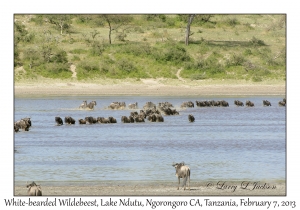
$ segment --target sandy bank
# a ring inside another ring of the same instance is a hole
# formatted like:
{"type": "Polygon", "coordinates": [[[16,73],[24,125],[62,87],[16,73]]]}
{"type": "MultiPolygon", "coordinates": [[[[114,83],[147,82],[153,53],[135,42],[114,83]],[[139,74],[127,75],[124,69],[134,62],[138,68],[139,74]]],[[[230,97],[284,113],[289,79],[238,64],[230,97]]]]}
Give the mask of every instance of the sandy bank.
{"type": "MultiPolygon", "coordinates": [[[[179,190],[177,190],[177,183],[176,180],[173,182],[167,182],[135,183],[121,182],[106,184],[108,183],[97,183],[94,185],[87,184],[60,186],[42,186],[42,192],[44,196],[98,196],[102,195],[115,196],[143,196],[147,195],[154,196],[191,196],[202,195],[207,196],[220,195],[224,196],[239,195],[270,195],[268,196],[277,195],[286,195],[286,191],[285,182],[281,181],[275,182],[259,182],[260,189],[254,189],[254,182],[250,182],[248,186],[244,185],[245,189],[242,188],[242,182],[227,182],[223,185],[224,181],[219,182],[199,182],[191,181],[191,186],[190,190],[183,190],[181,186],[179,190]]],[[[15,186],[14,196],[23,196],[27,195],[27,190],[25,186],[15,186]]]]}
{"type": "Polygon", "coordinates": [[[19,82],[15,83],[14,88],[15,96],[56,95],[141,95],[190,96],[213,95],[285,95],[286,87],[284,82],[268,83],[246,83],[230,81],[232,82],[224,82],[220,81],[216,82],[212,81],[181,81],[177,80],[149,79],[137,81],[117,80],[107,80],[87,82],[67,81],[67,82],[47,80],[36,82],[38,81],[30,82],[19,82]]]}

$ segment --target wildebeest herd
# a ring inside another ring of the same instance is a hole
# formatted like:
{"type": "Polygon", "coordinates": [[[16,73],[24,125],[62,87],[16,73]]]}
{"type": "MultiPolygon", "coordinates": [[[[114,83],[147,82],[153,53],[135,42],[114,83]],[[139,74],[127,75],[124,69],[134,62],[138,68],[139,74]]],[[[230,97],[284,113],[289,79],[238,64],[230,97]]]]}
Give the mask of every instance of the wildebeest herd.
{"type": "MultiPolygon", "coordinates": [[[[138,123],[145,122],[146,119],[150,122],[164,122],[164,118],[163,115],[179,115],[179,113],[173,106],[170,102],[161,102],[156,105],[152,102],[147,102],[139,112],[135,111],[130,112],[129,116],[121,116],[121,123],[138,123]]],[[[190,190],[190,179],[191,171],[189,167],[183,162],[179,163],[174,163],[172,166],[175,168],[176,172],[175,174],[178,179],[178,184],[177,191],[179,188],[180,182],[180,178],[184,179],[183,180],[183,186],[185,191],[188,180],[188,189],[190,190]]],[[[79,124],[111,123],[117,123],[117,120],[111,116],[106,118],[102,117],[96,117],[88,116],[83,119],[78,119],[79,124]]],[[[205,100],[203,101],[196,101],[195,103],[197,107],[228,107],[229,103],[224,100],[214,101],[216,100],[205,100]]],[[[22,118],[22,119],[14,123],[14,131],[17,132],[21,129],[28,132],[32,124],[30,118],[22,118]]],[[[28,191],[28,196],[41,196],[42,192],[41,187],[34,182],[27,185],[28,191]]],[[[70,124],[71,125],[76,123],[75,119],[69,116],[64,117],[64,121],[61,117],[57,116],[55,118],[56,125],[70,124]]],[[[108,107],[108,109],[117,110],[122,110],[126,108],[126,102],[112,102],[108,107]]],[[[81,109],[93,109],[97,105],[96,101],[93,101],[88,104],[86,100],[78,107],[81,109]]],[[[180,108],[191,108],[196,107],[192,101],[182,102],[180,108]]],[[[138,103],[136,102],[128,105],[128,109],[138,109],[138,103]]],[[[245,106],[250,107],[254,107],[254,103],[246,99],[245,106]]],[[[234,100],[234,105],[239,106],[244,106],[244,103],[238,100],[234,100]]],[[[278,106],[286,106],[286,99],[284,98],[283,100],[278,102],[278,106]]],[[[189,122],[195,122],[195,117],[191,114],[189,114],[188,117],[189,122]]],[[[271,102],[267,100],[263,100],[263,106],[271,106],[271,102]]]]}
{"type": "MultiPolygon", "coordinates": [[[[130,112],[129,116],[121,116],[121,123],[141,123],[147,120],[150,122],[164,122],[164,118],[163,115],[179,115],[179,113],[173,106],[170,102],[161,102],[156,105],[152,102],[147,102],[139,112],[135,111],[130,112]]],[[[199,107],[229,107],[229,103],[224,100],[209,100],[197,101],[196,99],[195,104],[191,101],[187,101],[182,103],[180,107],[183,108],[192,108],[196,106],[199,107]]],[[[108,123],[117,123],[117,121],[114,117],[110,116],[106,118],[104,117],[97,117],[87,116],[83,119],[78,119],[78,124],[85,124],[108,123]]],[[[22,119],[14,123],[14,131],[17,132],[21,130],[28,131],[31,126],[31,122],[30,118],[22,118],[22,119]]],[[[71,125],[76,123],[76,120],[70,116],[66,116],[63,121],[62,117],[56,116],[55,119],[56,125],[70,124],[71,125]]],[[[106,108],[113,110],[122,110],[126,109],[126,102],[113,102],[106,108]]],[[[79,107],[79,109],[86,109],[93,110],[97,103],[96,101],[92,101],[88,104],[87,101],[83,101],[83,102],[79,107]]],[[[128,105],[128,109],[138,109],[138,103],[136,102],[128,105]]],[[[246,99],[245,106],[250,107],[255,107],[254,103],[246,99]]],[[[234,100],[234,104],[237,106],[244,106],[243,102],[238,100],[234,100]]],[[[286,106],[286,99],[284,98],[283,100],[278,102],[278,106],[286,106]]],[[[263,100],[263,106],[271,106],[271,102],[267,100],[263,100]]],[[[193,115],[189,114],[188,119],[189,122],[194,122],[195,118],[193,115]]]]}

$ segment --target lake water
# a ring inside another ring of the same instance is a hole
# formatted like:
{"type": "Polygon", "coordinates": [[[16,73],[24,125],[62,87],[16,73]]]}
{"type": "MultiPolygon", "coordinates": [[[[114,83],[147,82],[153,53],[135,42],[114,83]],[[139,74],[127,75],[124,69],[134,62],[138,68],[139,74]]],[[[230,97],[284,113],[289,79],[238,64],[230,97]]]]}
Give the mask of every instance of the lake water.
{"type": "Polygon", "coordinates": [[[76,96],[62,97],[55,96],[49,97],[15,98],[14,104],[15,108],[14,113],[15,121],[25,117],[30,117],[33,125],[28,132],[22,131],[14,134],[15,153],[14,158],[14,181],[22,183],[27,181],[48,182],[87,182],[112,181],[176,181],[175,172],[172,163],[184,161],[191,169],[191,180],[203,181],[208,180],[247,180],[251,181],[274,180],[286,180],[286,107],[278,107],[278,101],[282,100],[283,96],[209,97],[113,96],[76,96]],[[164,122],[126,123],[121,123],[121,115],[129,116],[132,110],[110,110],[106,107],[113,101],[125,101],[126,105],[137,101],[140,109],[148,101],[155,103],[169,101],[181,114],[177,116],[164,116],[164,122]],[[185,101],[213,100],[225,100],[229,102],[229,107],[198,107],[181,109],[180,105],[185,101]],[[82,125],[78,124],[78,120],[87,116],[100,117],[114,116],[118,122],[114,124],[104,124],[82,125]],[[76,125],[68,125],[56,126],[54,116],[60,116],[63,120],[65,116],[72,116],[76,121],[76,125]],[[77,109],[83,100],[92,101],[97,101],[97,105],[93,111],[77,109]],[[243,101],[250,100],[255,103],[255,107],[236,107],[233,102],[237,99],[243,101]],[[272,103],[272,107],[263,107],[262,102],[265,98],[272,103]],[[194,124],[188,121],[188,114],[193,114],[195,118],[194,124]]]}

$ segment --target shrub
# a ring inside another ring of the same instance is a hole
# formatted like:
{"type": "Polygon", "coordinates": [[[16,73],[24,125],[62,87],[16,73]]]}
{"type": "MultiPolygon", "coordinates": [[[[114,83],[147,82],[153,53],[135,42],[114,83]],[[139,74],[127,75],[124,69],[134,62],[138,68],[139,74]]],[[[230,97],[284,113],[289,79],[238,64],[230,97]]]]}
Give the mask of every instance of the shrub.
{"type": "Polygon", "coordinates": [[[52,56],[50,60],[51,62],[60,63],[66,63],[68,62],[67,55],[67,53],[63,50],[61,49],[59,50],[55,53],[53,57],[52,56]]]}
{"type": "Polygon", "coordinates": [[[229,26],[234,27],[239,23],[236,18],[226,18],[224,22],[225,22],[225,24],[229,26]]]}
{"type": "Polygon", "coordinates": [[[89,60],[84,60],[79,63],[79,67],[87,72],[95,71],[99,71],[100,69],[99,64],[93,61],[89,60]]]}
{"type": "Polygon", "coordinates": [[[65,79],[66,78],[70,78],[72,74],[73,73],[69,70],[69,66],[67,64],[59,63],[46,63],[37,67],[36,66],[36,71],[41,75],[45,77],[52,78],[61,78],[65,79]]]}
{"type": "Polygon", "coordinates": [[[163,61],[170,61],[175,63],[176,64],[177,64],[184,61],[190,61],[191,59],[185,48],[177,45],[173,46],[175,45],[168,46],[170,45],[166,45],[163,51],[156,51],[156,53],[154,55],[156,60],[163,61]]]}
{"type": "Polygon", "coordinates": [[[122,58],[121,59],[116,62],[118,63],[116,63],[119,69],[123,72],[127,73],[127,74],[136,70],[136,68],[134,64],[130,61],[128,59],[122,58]]]}
{"type": "Polygon", "coordinates": [[[104,44],[99,42],[100,41],[94,41],[91,45],[90,54],[93,56],[99,56],[103,54],[101,53],[103,53],[105,49],[105,45],[104,44]]]}
{"type": "Polygon", "coordinates": [[[251,40],[249,41],[252,46],[264,46],[267,45],[263,42],[265,41],[260,40],[253,36],[251,40]]]}
{"type": "Polygon", "coordinates": [[[245,63],[245,59],[242,55],[238,54],[238,55],[234,53],[230,58],[231,59],[227,60],[227,66],[239,66],[243,65],[244,61],[245,63]]]}
{"type": "Polygon", "coordinates": [[[76,55],[75,54],[71,60],[72,61],[80,61],[81,60],[79,56],[76,55]]]}
{"type": "Polygon", "coordinates": [[[251,49],[247,48],[249,49],[245,49],[243,53],[243,55],[248,56],[248,55],[252,55],[252,53],[251,49]]]}
{"type": "Polygon", "coordinates": [[[190,78],[192,79],[190,80],[202,80],[207,79],[207,77],[204,72],[204,74],[198,74],[200,73],[196,74],[192,74],[190,78]]]}
{"type": "Polygon", "coordinates": [[[83,49],[79,48],[81,49],[76,49],[70,50],[70,53],[75,54],[83,54],[87,52],[85,51],[87,50],[83,49]]]}

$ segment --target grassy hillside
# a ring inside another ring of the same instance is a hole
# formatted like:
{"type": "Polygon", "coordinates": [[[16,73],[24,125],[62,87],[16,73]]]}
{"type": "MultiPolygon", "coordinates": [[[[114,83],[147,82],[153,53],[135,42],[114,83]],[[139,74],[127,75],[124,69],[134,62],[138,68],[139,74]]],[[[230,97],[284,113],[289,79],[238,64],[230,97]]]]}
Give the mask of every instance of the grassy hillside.
{"type": "Polygon", "coordinates": [[[269,80],[285,81],[286,77],[286,15],[197,15],[191,26],[191,33],[189,45],[185,46],[185,30],[187,22],[187,16],[183,15],[112,15],[108,16],[98,15],[15,15],[15,27],[14,31],[15,45],[14,63],[15,69],[15,80],[32,79],[41,77],[67,79],[73,77],[69,67],[75,64],[77,75],[73,80],[87,80],[101,78],[116,78],[120,79],[131,78],[177,78],[176,74],[179,69],[181,78],[195,80],[242,80],[258,82],[269,80]],[[109,23],[111,27],[111,44],[109,38],[109,23]]]}

